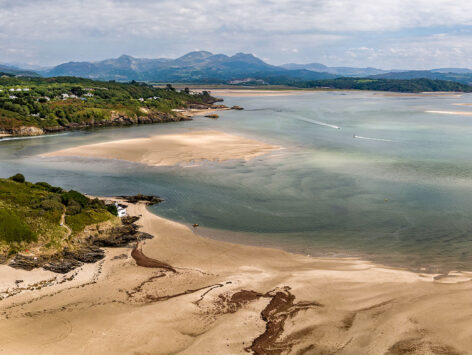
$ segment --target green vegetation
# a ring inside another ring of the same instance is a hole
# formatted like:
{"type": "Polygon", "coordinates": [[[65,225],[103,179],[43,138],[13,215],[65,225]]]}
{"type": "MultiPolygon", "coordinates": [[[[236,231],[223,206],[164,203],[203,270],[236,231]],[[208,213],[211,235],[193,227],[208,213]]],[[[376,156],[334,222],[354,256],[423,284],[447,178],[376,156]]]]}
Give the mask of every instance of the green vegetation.
{"type": "Polygon", "coordinates": [[[36,236],[29,227],[28,225],[23,222],[19,216],[15,214],[12,210],[6,209],[0,209],[0,240],[8,243],[17,242],[31,242],[36,240],[36,236]]]}
{"type": "Polygon", "coordinates": [[[397,80],[399,79],[374,79],[352,78],[339,78],[335,79],[322,80],[299,82],[289,82],[285,84],[302,88],[324,88],[337,89],[360,90],[386,91],[395,92],[413,92],[411,93],[424,92],[451,91],[458,92],[472,92],[472,86],[450,81],[425,79],[397,80]]]}
{"type": "Polygon", "coordinates": [[[0,77],[0,131],[10,131],[21,126],[30,126],[39,128],[49,131],[55,131],[77,127],[111,124],[113,114],[119,114],[135,120],[150,114],[161,114],[174,115],[173,109],[184,108],[192,104],[210,104],[216,101],[208,93],[196,94],[187,90],[177,91],[171,86],[164,88],[156,88],[146,84],[134,82],[129,83],[103,82],[71,77],[46,78],[32,77],[0,77]]]}
{"type": "Polygon", "coordinates": [[[82,231],[86,226],[112,219],[114,215],[102,201],[97,199],[91,199],[76,191],[65,191],[59,187],[55,187],[44,182],[32,183],[15,179],[22,174],[18,174],[8,179],[0,179],[0,252],[12,254],[25,249],[35,247],[58,248],[68,243],[68,230],[61,223],[61,217],[65,212],[65,222],[71,229],[75,233],[82,231]]]}

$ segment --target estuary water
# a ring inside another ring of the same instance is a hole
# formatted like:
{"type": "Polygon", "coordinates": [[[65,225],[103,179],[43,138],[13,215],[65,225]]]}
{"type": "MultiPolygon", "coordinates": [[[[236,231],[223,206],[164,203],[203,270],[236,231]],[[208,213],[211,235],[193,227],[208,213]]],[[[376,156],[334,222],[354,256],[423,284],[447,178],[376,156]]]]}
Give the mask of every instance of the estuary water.
{"type": "Polygon", "coordinates": [[[246,110],[221,112],[218,121],[202,117],[186,122],[70,132],[65,134],[28,139],[0,140],[0,177],[7,177],[21,171],[29,181],[42,181],[96,195],[108,196],[139,193],[160,195],[165,198],[165,202],[150,209],[158,215],[188,224],[199,223],[204,233],[216,238],[258,245],[283,247],[288,250],[318,256],[350,256],[363,258],[384,264],[425,271],[472,270],[472,105],[472,95],[393,95],[369,92],[316,92],[297,95],[269,97],[225,97],[225,104],[243,106],[246,110]],[[220,163],[203,163],[195,166],[151,167],[122,161],[60,158],[39,158],[39,154],[84,144],[153,135],[194,131],[206,129],[218,130],[278,145],[284,148],[249,161],[233,160],[220,163]],[[470,112],[471,115],[445,114],[451,112],[470,112]]]}

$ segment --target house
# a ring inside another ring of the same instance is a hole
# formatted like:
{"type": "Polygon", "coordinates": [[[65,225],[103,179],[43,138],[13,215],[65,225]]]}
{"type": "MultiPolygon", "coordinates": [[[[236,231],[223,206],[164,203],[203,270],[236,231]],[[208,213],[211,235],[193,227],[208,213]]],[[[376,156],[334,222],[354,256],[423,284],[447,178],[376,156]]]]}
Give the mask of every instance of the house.
{"type": "Polygon", "coordinates": [[[68,95],[70,94],[65,93],[61,94],[63,100],[64,98],[64,100],[69,98],[70,96],[68,95]]]}
{"type": "Polygon", "coordinates": [[[9,98],[12,99],[17,99],[17,96],[13,95],[10,95],[9,98]]]}
{"type": "Polygon", "coordinates": [[[127,214],[126,208],[123,207],[117,203],[115,203],[115,205],[117,208],[118,213],[118,217],[125,217],[127,214]]]}

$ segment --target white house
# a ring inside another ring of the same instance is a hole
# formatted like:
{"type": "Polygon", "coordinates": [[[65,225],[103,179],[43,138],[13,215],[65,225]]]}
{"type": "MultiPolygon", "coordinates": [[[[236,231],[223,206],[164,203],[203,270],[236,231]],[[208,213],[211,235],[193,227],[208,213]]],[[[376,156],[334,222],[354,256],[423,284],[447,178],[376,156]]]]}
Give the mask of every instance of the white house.
{"type": "Polygon", "coordinates": [[[118,213],[118,217],[125,217],[127,214],[126,208],[121,207],[118,203],[115,203],[115,205],[117,208],[118,213]]]}

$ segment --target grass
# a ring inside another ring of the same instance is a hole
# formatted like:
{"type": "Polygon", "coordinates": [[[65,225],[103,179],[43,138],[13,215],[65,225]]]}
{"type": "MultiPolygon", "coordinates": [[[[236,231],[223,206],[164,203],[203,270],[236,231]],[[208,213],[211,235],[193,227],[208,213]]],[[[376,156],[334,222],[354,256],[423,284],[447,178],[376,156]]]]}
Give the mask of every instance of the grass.
{"type": "Polygon", "coordinates": [[[44,183],[17,182],[11,179],[0,179],[0,251],[11,254],[31,247],[50,248],[60,248],[69,242],[65,238],[68,230],[60,225],[61,215],[66,211],[66,223],[73,231],[72,237],[81,232],[86,226],[106,221],[114,218],[113,214],[109,212],[104,203],[98,200],[93,200],[76,191],[65,191],[60,188],[44,183]]]}

